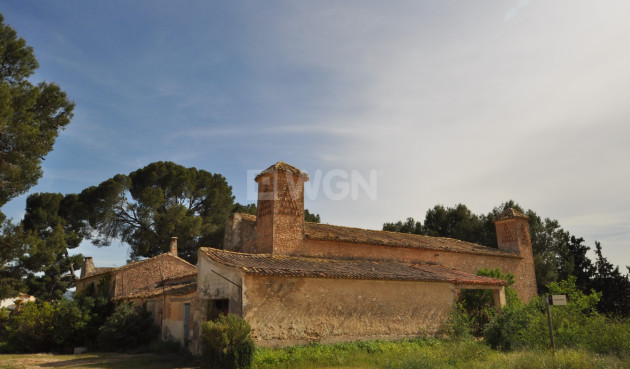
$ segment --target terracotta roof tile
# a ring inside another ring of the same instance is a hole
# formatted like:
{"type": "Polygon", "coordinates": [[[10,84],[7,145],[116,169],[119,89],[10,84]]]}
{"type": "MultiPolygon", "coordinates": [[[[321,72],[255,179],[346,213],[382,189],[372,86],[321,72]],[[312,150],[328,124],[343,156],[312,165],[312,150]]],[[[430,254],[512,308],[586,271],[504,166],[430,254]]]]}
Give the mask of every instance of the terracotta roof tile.
{"type": "Polygon", "coordinates": [[[167,295],[176,296],[188,294],[197,291],[197,284],[196,280],[165,286],[158,286],[137,291],[126,295],[116,297],[112,300],[125,300],[137,298],[146,298],[155,297],[163,295],[167,295]]]}
{"type": "Polygon", "coordinates": [[[267,174],[279,171],[289,172],[298,176],[308,178],[308,174],[304,172],[299,169],[284,162],[280,161],[269,167],[257,175],[255,178],[256,181],[260,176],[267,174]]]}
{"type": "Polygon", "coordinates": [[[86,278],[95,276],[107,273],[115,269],[118,269],[115,267],[95,267],[93,271],[85,275],[83,278],[86,278]]]}
{"type": "Polygon", "coordinates": [[[517,218],[529,219],[529,217],[513,208],[507,208],[494,220],[495,222],[508,219],[517,218]]]}
{"type": "Polygon", "coordinates": [[[80,279],[84,279],[111,272],[115,272],[138,266],[150,261],[155,260],[166,258],[174,258],[179,261],[183,262],[196,270],[196,266],[183,259],[168,252],[149,258],[143,260],[130,263],[120,267],[112,267],[108,268],[104,267],[98,267],[94,269],[96,270],[80,279]]]}
{"type": "Polygon", "coordinates": [[[124,270],[133,267],[146,263],[150,261],[166,258],[174,258],[194,268],[196,268],[194,265],[183,259],[169,252],[166,252],[159,255],[153,257],[138,261],[126,264],[126,265],[114,269],[119,270],[124,270]]]}
{"type": "Polygon", "coordinates": [[[518,255],[513,254],[497,249],[455,239],[443,237],[433,237],[407,233],[371,230],[307,222],[305,225],[305,237],[309,239],[346,242],[350,243],[369,244],[396,247],[411,248],[462,253],[518,257],[518,255]]]}
{"type": "Polygon", "coordinates": [[[507,284],[502,280],[475,275],[439,265],[414,263],[382,262],[358,260],[327,259],[321,258],[299,257],[265,254],[247,254],[208,248],[200,248],[203,255],[216,262],[224,265],[238,268],[248,274],[276,276],[285,276],[350,279],[417,281],[444,282],[458,284],[491,285],[501,286],[507,284]]]}

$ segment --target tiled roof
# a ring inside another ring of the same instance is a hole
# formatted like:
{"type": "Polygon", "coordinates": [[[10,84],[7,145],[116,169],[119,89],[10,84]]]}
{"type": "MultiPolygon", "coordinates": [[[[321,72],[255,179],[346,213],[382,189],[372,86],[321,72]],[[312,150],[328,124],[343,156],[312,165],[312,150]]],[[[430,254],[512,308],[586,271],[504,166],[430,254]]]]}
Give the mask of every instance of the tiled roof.
{"type": "Polygon", "coordinates": [[[160,284],[165,286],[168,285],[182,284],[180,283],[195,281],[197,277],[197,270],[193,271],[195,272],[189,272],[174,276],[165,278],[160,284]]]}
{"type": "Polygon", "coordinates": [[[495,222],[508,219],[517,218],[529,219],[529,217],[513,208],[507,208],[494,220],[495,222]]]}
{"type": "Polygon", "coordinates": [[[95,276],[107,273],[118,268],[112,267],[95,267],[93,271],[85,275],[83,278],[86,278],[95,276]]]}
{"type": "Polygon", "coordinates": [[[94,271],[81,278],[84,279],[107,273],[111,272],[115,272],[138,266],[150,261],[155,260],[166,258],[174,258],[184,263],[189,265],[191,267],[196,269],[196,266],[183,259],[168,252],[149,258],[143,260],[130,263],[120,267],[96,267],[94,271]]]}
{"type": "MultiPolygon", "coordinates": [[[[313,240],[318,240],[377,245],[392,247],[413,248],[446,252],[450,252],[499,256],[505,257],[520,258],[519,255],[497,249],[455,239],[443,237],[433,237],[406,233],[372,230],[307,222],[305,224],[305,238],[313,240]]],[[[256,222],[256,216],[243,214],[243,221],[256,222]]]]}
{"type": "Polygon", "coordinates": [[[159,286],[154,287],[145,289],[129,294],[121,296],[115,297],[114,300],[125,300],[137,298],[146,298],[155,297],[163,295],[167,295],[176,296],[188,294],[197,291],[197,280],[192,281],[188,280],[188,281],[171,285],[159,286]]]}
{"type": "Polygon", "coordinates": [[[504,281],[497,279],[474,275],[457,270],[441,266],[443,265],[355,260],[330,259],[264,254],[247,254],[208,248],[200,248],[203,254],[213,261],[224,265],[238,268],[248,274],[275,276],[289,276],[304,277],[350,279],[383,280],[414,281],[444,282],[458,284],[489,285],[506,285],[504,281]]]}
{"type": "Polygon", "coordinates": [[[130,263],[115,269],[119,270],[123,270],[141,265],[150,261],[152,261],[165,258],[174,258],[192,267],[196,268],[194,265],[179,257],[169,252],[166,252],[159,255],[139,261],[138,261],[130,263]]]}
{"type": "Polygon", "coordinates": [[[260,176],[267,174],[279,171],[289,172],[298,176],[308,178],[307,174],[299,169],[284,162],[280,161],[266,169],[260,173],[255,177],[256,181],[260,176]]]}
{"type": "Polygon", "coordinates": [[[315,223],[305,222],[305,236],[307,239],[345,242],[407,248],[414,248],[430,250],[463,253],[516,257],[520,256],[497,249],[455,239],[443,237],[435,237],[406,233],[372,230],[315,223]]]}

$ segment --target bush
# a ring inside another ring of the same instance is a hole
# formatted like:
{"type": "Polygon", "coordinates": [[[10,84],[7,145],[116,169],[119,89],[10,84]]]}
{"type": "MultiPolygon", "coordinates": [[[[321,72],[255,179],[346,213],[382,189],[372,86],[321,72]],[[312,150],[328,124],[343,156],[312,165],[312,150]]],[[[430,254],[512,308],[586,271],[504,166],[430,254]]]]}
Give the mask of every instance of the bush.
{"type": "MultiPolygon", "coordinates": [[[[553,322],[554,340],[557,348],[585,349],[602,354],[612,353],[621,357],[630,355],[630,322],[626,320],[613,320],[597,313],[596,308],[599,298],[599,294],[595,292],[587,295],[577,289],[575,285],[575,277],[571,277],[565,281],[551,283],[547,286],[551,294],[567,294],[567,306],[551,306],[553,322]]],[[[523,347],[533,349],[546,349],[550,347],[546,307],[543,298],[537,298],[524,305],[509,305],[488,324],[485,330],[485,341],[493,347],[505,350],[510,350],[523,347]]]]}
{"type": "Polygon", "coordinates": [[[472,323],[471,319],[462,305],[458,303],[454,309],[451,312],[442,329],[442,332],[445,337],[452,340],[464,340],[472,338],[472,323]]]}
{"type": "Polygon", "coordinates": [[[204,367],[215,369],[232,369],[249,368],[252,362],[255,349],[254,343],[250,336],[250,325],[244,320],[231,314],[219,316],[216,320],[203,323],[201,329],[202,347],[204,359],[203,362],[204,367]]]}
{"type": "MultiPolygon", "coordinates": [[[[482,336],[485,327],[492,319],[496,314],[494,299],[494,291],[487,289],[482,290],[478,289],[463,289],[460,295],[460,302],[461,306],[465,311],[470,320],[470,325],[471,333],[477,336],[482,336]]],[[[505,292],[507,304],[519,303],[520,301],[516,292],[511,286],[514,282],[514,275],[510,274],[505,274],[498,268],[496,269],[480,269],[476,274],[480,276],[484,276],[503,280],[507,282],[505,292]]]]}
{"type": "Polygon", "coordinates": [[[107,351],[118,351],[134,349],[147,345],[153,340],[157,338],[159,333],[159,328],[153,323],[153,319],[147,311],[141,308],[134,308],[133,303],[123,303],[116,307],[113,313],[105,322],[99,330],[97,341],[97,347],[102,350],[107,351]]]}
{"type": "Polygon", "coordinates": [[[62,300],[54,303],[44,302],[30,303],[26,304],[19,314],[14,315],[9,318],[7,329],[7,333],[9,337],[9,346],[8,350],[24,352],[59,352],[74,346],[83,344],[84,330],[90,319],[89,311],[85,310],[74,301],[62,300]]]}
{"type": "Polygon", "coordinates": [[[95,297],[82,293],[75,293],[74,297],[78,306],[89,313],[89,320],[84,328],[78,334],[83,345],[91,348],[95,346],[99,330],[113,312],[115,307],[115,304],[107,298],[99,296],[95,297]]]}

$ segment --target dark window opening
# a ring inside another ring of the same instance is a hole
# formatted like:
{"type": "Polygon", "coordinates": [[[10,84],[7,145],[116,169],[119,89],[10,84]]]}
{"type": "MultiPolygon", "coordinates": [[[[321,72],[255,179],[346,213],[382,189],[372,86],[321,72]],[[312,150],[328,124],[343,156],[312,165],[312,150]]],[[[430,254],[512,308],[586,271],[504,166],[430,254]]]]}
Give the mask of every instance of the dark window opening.
{"type": "Polygon", "coordinates": [[[207,312],[207,316],[209,320],[213,320],[217,318],[221,315],[227,315],[229,311],[229,299],[216,299],[208,301],[207,312]]]}

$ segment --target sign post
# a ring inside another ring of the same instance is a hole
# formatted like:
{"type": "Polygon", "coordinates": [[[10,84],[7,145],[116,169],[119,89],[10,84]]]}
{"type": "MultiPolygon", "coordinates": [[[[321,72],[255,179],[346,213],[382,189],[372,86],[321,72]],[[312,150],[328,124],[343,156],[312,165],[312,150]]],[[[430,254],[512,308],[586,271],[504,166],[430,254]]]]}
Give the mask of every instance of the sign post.
{"type": "Polygon", "coordinates": [[[566,295],[547,295],[545,299],[546,301],[547,312],[549,331],[550,341],[552,350],[555,354],[555,345],[553,331],[552,318],[550,306],[553,305],[567,305],[566,295]]]}

